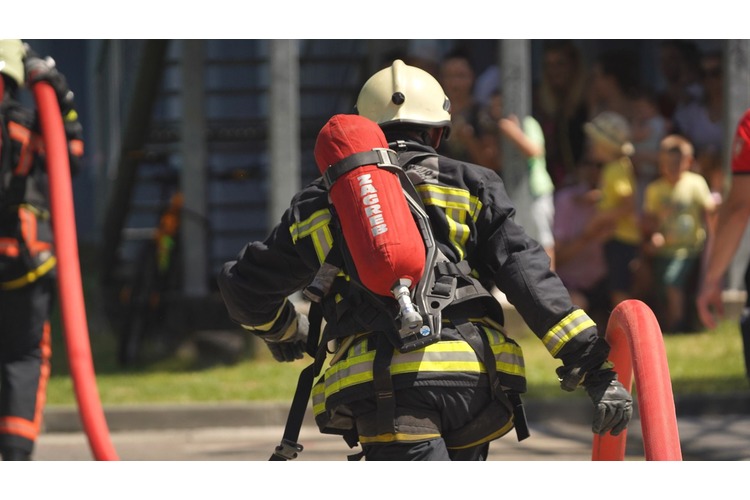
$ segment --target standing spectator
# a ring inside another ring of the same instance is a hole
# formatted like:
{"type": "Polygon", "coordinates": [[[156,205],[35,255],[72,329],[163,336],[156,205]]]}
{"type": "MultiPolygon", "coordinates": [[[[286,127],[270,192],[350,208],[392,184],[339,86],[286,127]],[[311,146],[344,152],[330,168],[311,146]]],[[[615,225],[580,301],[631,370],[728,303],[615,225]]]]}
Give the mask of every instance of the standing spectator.
{"type": "Polygon", "coordinates": [[[657,314],[664,332],[689,331],[692,327],[692,321],[688,314],[688,299],[691,304],[695,297],[694,275],[698,271],[706,237],[710,236],[716,207],[714,199],[703,176],[689,170],[693,161],[693,147],[685,138],[677,135],[669,135],[661,141],[659,160],[660,178],[648,185],[645,195],[642,223],[647,252],[653,260],[654,280],[657,290],[657,314]]]}
{"type": "Polygon", "coordinates": [[[595,60],[591,70],[591,78],[588,98],[589,102],[588,107],[589,116],[593,117],[604,111],[616,112],[630,122],[632,116],[632,98],[634,93],[639,86],[638,77],[638,61],[631,52],[624,50],[612,50],[601,53],[595,60]]]}
{"type": "Polygon", "coordinates": [[[71,168],[76,173],[83,151],[82,132],[67,83],[50,58],[41,59],[19,40],[0,40],[0,82],[2,138],[0,156],[2,175],[0,183],[0,329],[0,454],[3,460],[30,460],[40,430],[50,369],[50,314],[53,303],[55,286],[54,270],[56,262],[53,251],[44,154],[37,117],[34,111],[22,106],[19,100],[21,88],[43,80],[49,82],[55,90],[59,101],[68,142],[71,168]]]}
{"type": "Polygon", "coordinates": [[[659,69],[665,85],[657,91],[657,99],[660,112],[664,118],[671,121],[677,107],[683,104],[701,99],[703,91],[700,76],[700,51],[694,42],[687,40],[663,40],[659,47],[659,69]]]}
{"type": "MultiPolygon", "coordinates": [[[[731,161],[732,183],[726,200],[719,209],[714,238],[709,239],[705,269],[704,269],[696,303],[700,320],[708,328],[712,329],[716,327],[716,319],[714,315],[723,316],[724,312],[722,297],[723,279],[744,234],[750,217],[750,109],[747,109],[739,122],[734,136],[731,161]]],[[[740,319],[740,328],[743,340],[745,365],[748,378],[750,378],[750,262],[745,275],[745,287],[748,292],[746,304],[740,319]]]]}
{"type": "Polygon", "coordinates": [[[554,185],[547,171],[545,155],[545,138],[539,123],[531,116],[526,116],[521,119],[514,115],[504,116],[502,93],[497,89],[491,96],[489,106],[483,108],[480,115],[481,133],[480,139],[486,159],[486,165],[500,173],[502,169],[502,138],[507,138],[510,145],[516,149],[526,161],[527,168],[525,177],[512,197],[516,206],[516,220],[527,232],[531,237],[541,244],[551,261],[551,269],[555,268],[554,238],[552,232],[552,226],[554,218],[554,185]]]}
{"type": "Polygon", "coordinates": [[[631,133],[627,120],[621,115],[611,111],[605,111],[595,117],[585,125],[585,131],[590,141],[590,152],[592,160],[603,163],[600,183],[602,195],[595,224],[613,224],[614,228],[611,236],[605,243],[604,250],[608,273],[612,308],[624,300],[633,298],[634,273],[641,241],[641,235],[635,203],[636,185],[632,162],[630,158],[634,149],[630,141],[631,133]]]}
{"type": "Polygon", "coordinates": [[[587,104],[585,98],[586,74],[578,47],[570,39],[545,42],[543,50],[543,69],[541,81],[534,93],[533,114],[542,127],[545,139],[546,159],[547,168],[556,188],[574,181],[576,164],[583,158],[585,143],[583,126],[588,118],[587,104]]]}
{"type": "Polygon", "coordinates": [[[693,144],[696,159],[700,173],[709,178],[708,172],[712,171],[712,166],[721,165],[721,160],[724,141],[724,133],[722,123],[724,99],[723,95],[723,68],[721,52],[710,52],[701,57],[701,73],[703,89],[703,98],[686,102],[678,106],[674,115],[674,132],[684,136],[693,144]]]}
{"type": "Polygon", "coordinates": [[[450,101],[450,108],[452,124],[452,130],[450,136],[440,144],[439,151],[443,154],[461,160],[489,167],[488,160],[479,137],[480,124],[479,119],[481,104],[474,97],[475,72],[469,54],[458,47],[446,55],[441,62],[439,70],[439,81],[450,101]]]}
{"type": "Polygon", "coordinates": [[[610,307],[610,296],[607,280],[607,267],[604,255],[603,244],[611,235],[614,225],[604,219],[596,219],[597,206],[601,198],[601,192],[599,188],[601,165],[586,158],[576,168],[576,183],[557,189],[555,197],[555,215],[553,227],[553,233],[555,241],[555,269],[571,295],[573,303],[587,310],[597,324],[606,324],[610,307]]]}
{"type": "Polygon", "coordinates": [[[637,186],[636,207],[641,210],[643,202],[643,196],[646,186],[659,177],[658,160],[661,140],[668,135],[671,123],[660,114],[654,93],[644,87],[634,95],[631,124],[632,130],[632,140],[634,147],[634,153],[631,158],[635,171],[637,186]]]}

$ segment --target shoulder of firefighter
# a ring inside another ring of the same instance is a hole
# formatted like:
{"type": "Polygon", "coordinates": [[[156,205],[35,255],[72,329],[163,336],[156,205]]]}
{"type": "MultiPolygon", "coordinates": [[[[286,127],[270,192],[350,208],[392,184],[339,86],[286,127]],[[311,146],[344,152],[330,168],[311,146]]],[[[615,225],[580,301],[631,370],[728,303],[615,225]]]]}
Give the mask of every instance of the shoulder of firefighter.
{"type": "MultiPolygon", "coordinates": [[[[419,145],[391,144],[427,215],[439,256],[424,273],[431,278],[427,298],[441,303],[435,328],[442,331],[436,342],[400,349],[397,332],[404,327],[399,321],[399,302],[393,297],[378,297],[363,290],[347,256],[347,244],[342,238],[340,218],[352,215],[337,212],[330,202],[325,180],[320,178],[300,191],[266,240],[246,244],[235,260],[226,263],[217,278],[230,318],[267,341],[306,342],[306,335],[296,331],[292,319],[305,311],[297,311],[287,297],[322,280],[328,284],[307,296],[320,301],[326,322],[323,340],[333,351],[329,367],[313,389],[313,409],[321,430],[335,433],[335,416],[345,414],[346,403],[375,393],[375,352],[384,332],[394,346],[390,369],[395,387],[416,383],[430,385],[475,384],[481,373],[493,373],[499,392],[516,395],[527,391],[522,350],[506,331],[500,303],[487,291],[494,285],[503,292],[553,357],[563,362],[557,373],[563,390],[585,387],[598,410],[594,431],[618,433],[626,426],[632,412],[632,398],[619,383],[608,360],[609,346],[585,311],[572,304],[568,292],[551,268],[546,252],[513,221],[514,209],[500,178],[493,170],[465,164],[439,155],[431,148],[419,145]]],[[[481,438],[488,441],[504,434],[515,425],[510,411],[507,421],[481,438]]]]}

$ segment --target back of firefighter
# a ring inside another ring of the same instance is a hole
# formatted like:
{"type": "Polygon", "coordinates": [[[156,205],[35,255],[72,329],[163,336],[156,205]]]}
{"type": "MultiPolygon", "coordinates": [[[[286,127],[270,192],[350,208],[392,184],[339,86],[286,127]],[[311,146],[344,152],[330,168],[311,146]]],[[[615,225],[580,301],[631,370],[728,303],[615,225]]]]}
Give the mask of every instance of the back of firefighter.
{"type": "Polygon", "coordinates": [[[50,369],[51,348],[49,319],[55,293],[54,271],[56,264],[52,242],[46,171],[43,146],[36,112],[21,105],[20,98],[25,86],[43,80],[49,82],[54,88],[61,106],[69,148],[71,169],[77,172],[83,151],[82,132],[73,104],[73,97],[62,74],[58,72],[52,59],[39,57],[19,39],[1,39],[0,44],[0,97],[0,122],[2,129],[0,148],[1,173],[0,197],[0,454],[3,460],[30,460],[40,429],[50,369]]]}
{"type": "Polygon", "coordinates": [[[328,200],[325,184],[320,178],[301,190],[265,241],[247,243],[235,261],[226,263],[217,280],[231,319],[264,340],[277,361],[301,359],[306,349],[308,321],[286,297],[308,286],[325,263],[345,264],[322,302],[326,326],[323,339],[336,338],[338,347],[324,374],[313,387],[313,410],[321,432],[352,433],[366,460],[486,460],[490,443],[516,427],[519,439],[525,437],[519,395],[527,389],[521,347],[505,333],[502,309],[487,291],[493,284],[503,291],[553,357],[564,363],[557,371],[563,388],[571,391],[582,385],[595,404],[594,432],[619,434],[627,425],[632,413],[632,397],[617,380],[608,358],[609,346],[585,312],[574,306],[542,247],[513,222],[514,210],[499,176],[492,170],[437,155],[435,149],[450,131],[450,104],[438,82],[430,74],[397,60],[371,77],[361,89],[356,106],[358,114],[378,123],[416,190],[429,219],[442,258],[435,267],[436,283],[447,283],[453,300],[443,311],[440,341],[405,353],[386,342],[389,308],[376,304],[357,285],[345,263],[346,246],[328,200]]]}

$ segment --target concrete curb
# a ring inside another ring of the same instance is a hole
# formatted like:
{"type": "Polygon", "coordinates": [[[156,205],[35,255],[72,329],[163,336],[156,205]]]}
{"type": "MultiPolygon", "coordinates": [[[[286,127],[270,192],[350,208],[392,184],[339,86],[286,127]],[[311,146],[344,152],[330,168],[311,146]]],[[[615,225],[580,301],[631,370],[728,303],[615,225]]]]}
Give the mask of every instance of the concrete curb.
{"type": "MultiPolygon", "coordinates": [[[[159,404],[116,406],[104,407],[104,413],[110,432],[142,430],[191,429],[213,427],[246,427],[285,426],[291,401],[283,402],[180,404],[159,404]]],[[[750,416],[750,392],[721,395],[694,395],[674,398],[677,417],[738,414],[750,416]]],[[[587,397],[572,397],[565,399],[552,399],[540,400],[526,398],[524,402],[529,421],[559,420],[586,421],[590,417],[591,407],[587,397]]],[[[82,427],[77,407],[47,406],[44,417],[44,433],[82,432],[82,427]]],[[[309,407],[303,425],[316,426],[309,407]]]]}

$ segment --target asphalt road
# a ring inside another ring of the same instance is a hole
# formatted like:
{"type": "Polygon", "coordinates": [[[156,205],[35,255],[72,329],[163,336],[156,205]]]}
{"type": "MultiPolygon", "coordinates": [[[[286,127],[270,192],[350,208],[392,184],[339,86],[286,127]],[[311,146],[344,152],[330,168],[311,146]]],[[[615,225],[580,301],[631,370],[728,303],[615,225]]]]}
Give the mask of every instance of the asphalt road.
{"type": "MultiPolygon", "coordinates": [[[[288,405],[238,405],[124,408],[106,410],[111,442],[120,461],[267,461],[283,435],[288,405]]],[[[491,444],[489,461],[591,461],[593,438],[589,425],[589,409],[583,401],[560,406],[533,402],[527,404],[531,437],[519,443],[512,432],[491,444]]],[[[740,395],[719,405],[699,401],[677,405],[677,425],[683,461],[750,461],[750,414],[747,410],[748,395],[740,395]]],[[[39,438],[34,457],[35,461],[91,461],[95,459],[74,409],[49,409],[47,416],[47,428],[39,438]]],[[[340,436],[321,435],[308,416],[298,441],[305,448],[295,461],[346,461],[346,456],[360,449],[349,449],[340,436]]],[[[640,418],[637,413],[628,429],[625,461],[645,461],[645,455],[640,418]]]]}

